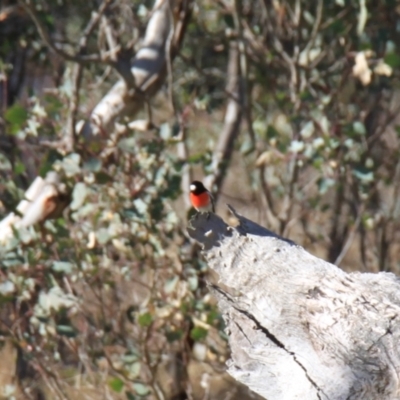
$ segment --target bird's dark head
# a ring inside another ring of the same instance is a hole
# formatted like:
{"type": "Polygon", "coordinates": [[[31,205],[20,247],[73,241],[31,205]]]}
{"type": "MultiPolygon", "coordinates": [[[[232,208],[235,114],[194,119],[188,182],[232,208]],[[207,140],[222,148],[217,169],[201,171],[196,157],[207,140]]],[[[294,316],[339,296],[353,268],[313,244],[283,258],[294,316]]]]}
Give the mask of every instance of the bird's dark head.
{"type": "Polygon", "coordinates": [[[204,186],[202,182],[198,181],[193,181],[190,185],[190,192],[194,194],[200,194],[206,192],[207,190],[204,186]]]}

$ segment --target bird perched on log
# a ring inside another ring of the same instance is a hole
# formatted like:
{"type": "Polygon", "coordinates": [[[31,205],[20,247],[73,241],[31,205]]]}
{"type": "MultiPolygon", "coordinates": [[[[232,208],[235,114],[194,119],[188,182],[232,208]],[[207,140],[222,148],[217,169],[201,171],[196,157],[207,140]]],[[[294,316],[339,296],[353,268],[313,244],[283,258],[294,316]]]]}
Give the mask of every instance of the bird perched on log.
{"type": "Polygon", "coordinates": [[[205,213],[206,212],[215,212],[214,203],[213,198],[210,192],[205,187],[202,182],[198,181],[193,181],[190,185],[190,200],[193,207],[199,212],[205,213]]]}

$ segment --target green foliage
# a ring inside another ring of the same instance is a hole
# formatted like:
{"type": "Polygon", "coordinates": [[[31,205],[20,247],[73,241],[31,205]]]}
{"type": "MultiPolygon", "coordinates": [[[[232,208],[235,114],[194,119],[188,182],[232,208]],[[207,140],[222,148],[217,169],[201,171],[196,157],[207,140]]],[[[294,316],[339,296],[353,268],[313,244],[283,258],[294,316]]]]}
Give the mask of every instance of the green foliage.
{"type": "Polygon", "coordinates": [[[135,391],[138,396],[143,397],[147,395],[150,391],[148,386],[141,383],[134,383],[133,386],[135,391]]]}
{"type": "MultiPolygon", "coordinates": [[[[37,227],[19,231],[9,248],[1,257],[1,265],[7,269],[7,280],[0,286],[1,302],[6,313],[11,311],[16,300],[24,303],[33,310],[32,315],[24,317],[30,330],[21,337],[15,332],[17,342],[27,341],[32,349],[29,356],[41,358],[42,351],[60,354],[52,363],[53,367],[69,360],[79,363],[79,354],[64,353],[58,346],[63,337],[76,344],[83,340],[88,341],[84,353],[95,363],[102,358],[102,353],[98,354],[98,349],[110,345],[119,337],[127,352],[120,356],[115,355],[113,361],[123,375],[110,377],[107,384],[116,393],[129,393],[136,398],[146,397],[152,389],[146,377],[148,369],[158,358],[159,351],[147,342],[146,334],[158,341],[164,337],[170,346],[181,342],[187,331],[186,316],[182,318],[182,307],[186,308],[188,314],[200,317],[202,313],[193,308],[193,292],[197,287],[195,270],[191,270],[188,282],[179,272],[175,257],[165,251],[177,240],[185,240],[181,223],[171,204],[180,194],[180,163],[171,150],[174,145],[158,137],[145,139],[130,132],[128,137],[121,138],[112,150],[116,163],[100,157],[91,157],[85,160],[81,154],[73,153],[60,157],[53,166],[73,189],[69,212],[57,221],[46,221],[44,234],[37,227]],[[121,296],[124,288],[141,293],[135,300],[124,299],[122,305],[111,300],[121,296]],[[84,332],[80,326],[82,319],[90,328],[84,332]]],[[[183,254],[183,247],[177,254],[179,259],[183,254]]]]}
{"type": "Polygon", "coordinates": [[[150,326],[153,320],[151,313],[147,312],[146,313],[140,314],[138,318],[138,322],[140,326],[145,327],[146,327],[150,326]]]}
{"type": "Polygon", "coordinates": [[[198,341],[202,340],[206,338],[209,331],[201,327],[196,327],[191,330],[190,335],[193,340],[198,341]]]}
{"type": "Polygon", "coordinates": [[[111,389],[115,392],[119,393],[123,390],[124,384],[124,383],[121,379],[117,378],[114,378],[110,380],[109,384],[111,389]]]}
{"type": "Polygon", "coordinates": [[[400,55],[395,53],[389,53],[385,56],[384,60],[386,64],[393,68],[399,68],[400,66],[400,55]]]}
{"type": "Polygon", "coordinates": [[[6,111],[5,115],[5,119],[10,125],[9,132],[14,135],[21,129],[23,125],[27,120],[28,115],[27,111],[23,106],[16,104],[15,105],[11,107],[6,111]]]}

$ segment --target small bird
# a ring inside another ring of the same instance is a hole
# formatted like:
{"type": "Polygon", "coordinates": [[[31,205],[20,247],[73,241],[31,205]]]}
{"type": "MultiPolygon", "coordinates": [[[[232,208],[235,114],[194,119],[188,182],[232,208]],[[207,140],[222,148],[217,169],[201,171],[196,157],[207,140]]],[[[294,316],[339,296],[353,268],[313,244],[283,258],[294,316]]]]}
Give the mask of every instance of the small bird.
{"type": "Polygon", "coordinates": [[[199,212],[215,212],[213,198],[211,194],[204,186],[202,182],[198,181],[193,181],[190,185],[190,200],[193,207],[199,212]]]}

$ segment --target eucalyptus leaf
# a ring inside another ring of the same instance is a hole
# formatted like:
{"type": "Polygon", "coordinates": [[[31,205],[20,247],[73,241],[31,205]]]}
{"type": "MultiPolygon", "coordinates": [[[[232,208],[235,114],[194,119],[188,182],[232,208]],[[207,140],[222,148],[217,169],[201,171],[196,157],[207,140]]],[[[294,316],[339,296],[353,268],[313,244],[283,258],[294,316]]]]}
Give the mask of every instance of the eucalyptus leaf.
{"type": "Polygon", "coordinates": [[[56,330],[59,335],[65,336],[70,338],[75,337],[77,333],[73,327],[69,325],[57,325],[56,330]]]}
{"type": "Polygon", "coordinates": [[[360,135],[365,135],[366,133],[366,129],[364,124],[360,121],[357,121],[353,122],[353,128],[354,132],[360,135]]]}
{"type": "Polygon", "coordinates": [[[68,177],[72,177],[76,175],[81,172],[81,170],[80,163],[81,159],[80,155],[76,153],[72,153],[72,154],[67,155],[63,160],[55,162],[57,166],[65,171],[65,173],[68,177]]]}
{"type": "Polygon", "coordinates": [[[13,293],[16,289],[16,288],[15,284],[11,281],[9,280],[7,280],[0,283],[0,293],[2,296],[6,296],[13,293]]]}
{"type": "Polygon", "coordinates": [[[71,210],[76,210],[80,208],[84,202],[86,197],[88,193],[88,190],[86,184],[82,182],[78,182],[75,186],[72,194],[72,198],[73,200],[70,206],[71,210]]]}
{"type": "Polygon", "coordinates": [[[25,122],[27,121],[28,117],[28,112],[25,107],[19,104],[14,104],[14,105],[6,110],[4,116],[5,120],[10,124],[9,132],[12,134],[16,134],[22,127],[25,122]]]}
{"type": "Polygon", "coordinates": [[[330,188],[334,186],[336,182],[335,181],[335,180],[328,178],[322,178],[318,180],[318,189],[320,194],[325,194],[328,190],[330,188]]]}
{"type": "Polygon", "coordinates": [[[360,167],[358,168],[354,168],[353,170],[353,174],[361,181],[365,183],[373,182],[374,178],[374,173],[371,171],[367,169],[360,167]]]}
{"type": "Polygon", "coordinates": [[[147,212],[148,208],[148,204],[144,202],[141,198],[137,198],[139,199],[135,199],[133,203],[136,209],[139,214],[144,214],[147,212]]]}
{"type": "Polygon", "coordinates": [[[73,263],[64,261],[55,261],[54,263],[53,261],[52,269],[57,272],[62,272],[68,274],[73,273],[71,272],[75,269],[75,265],[73,263]]]}
{"type": "Polygon", "coordinates": [[[118,148],[119,148],[125,152],[131,153],[133,154],[137,154],[138,151],[136,139],[132,137],[128,138],[121,139],[118,143],[118,148]]]}
{"type": "Polygon", "coordinates": [[[164,285],[164,292],[168,294],[174,292],[179,281],[179,277],[177,276],[170,277],[172,278],[167,279],[164,285]]]}
{"type": "Polygon", "coordinates": [[[102,161],[98,158],[92,157],[90,158],[84,162],[83,167],[83,169],[88,171],[91,172],[98,172],[101,170],[102,166],[102,161]]]}
{"type": "Polygon", "coordinates": [[[130,364],[126,367],[129,374],[129,378],[131,379],[135,379],[136,378],[140,375],[141,369],[141,362],[135,362],[130,364]]]}
{"type": "Polygon", "coordinates": [[[190,290],[193,291],[197,290],[198,286],[198,279],[197,275],[193,275],[189,277],[188,276],[187,280],[190,290]]]}
{"type": "Polygon", "coordinates": [[[312,121],[308,121],[303,127],[300,132],[300,134],[303,138],[307,138],[311,137],[315,130],[314,122],[312,121]]]}
{"type": "Polygon", "coordinates": [[[291,152],[296,153],[302,152],[303,151],[305,147],[304,142],[295,140],[293,141],[292,141],[288,150],[291,152]]]}
{"type": "Polygon", "coordinates": [[[120,393],[122,390],[124,386],[124,382],[119,378],[114,378],[110,380],[109,383],[110,388],[115,392],[120,393]]]}
{"type": "Polygon", "coordinates": [[[205,329],[197,326],[192,329],[190,333],[190,336],[193,340],[198,341],[206,338],[208,334],[208,330],[205,329]]]}
{"type": "Polygon", "coordinates": [[[161,138],[164,140],[166,140],[170,139],[172,135],[172,131],[170,125],[167,123],[163,123],[160,127],[159,133],[161,138]]]}
{"type": "Polygon", "coordinates": [[[11,164],[8,158],[2,153],[0,153],[0,171],[6,171],[11,170],[11,164]]]}
{"type": "Polygon", "coordinates": [[[138,322],[140,326],[145,327],[151,325],[151,324],[153,321],[153,317],[149,312],[145,312],[145,313],[140,314],[138,318],[138,322]]]}
{"type": "Polygon", "coordinates": [[[149,394],[150,392],[150,390],[148,386],[142,383],[135,382],[137,383],[133,383],[133,387],[137,395],[143,397],[149,394]]]}

